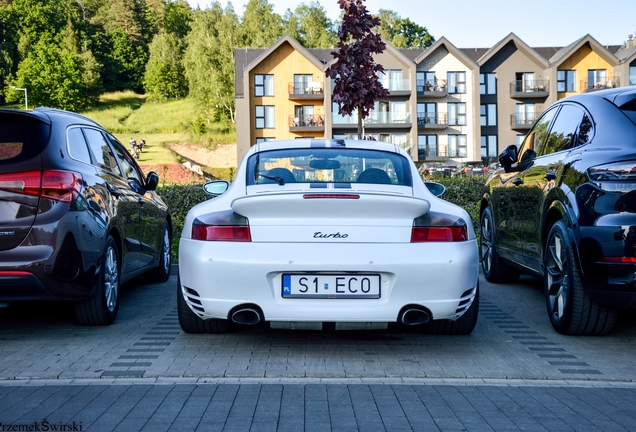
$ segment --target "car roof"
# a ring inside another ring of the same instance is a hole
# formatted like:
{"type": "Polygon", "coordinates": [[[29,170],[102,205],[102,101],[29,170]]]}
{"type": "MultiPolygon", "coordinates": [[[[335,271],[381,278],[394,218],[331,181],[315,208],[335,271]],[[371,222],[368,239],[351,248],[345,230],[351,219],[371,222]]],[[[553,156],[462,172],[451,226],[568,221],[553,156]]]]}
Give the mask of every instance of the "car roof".
{"type": "Polygon", "coordinates": [[[626,103],[636,99],[636,89],[633,85],[629,87],[623,87],[611,89],[601,90],[570,96],[559,101],[559,102],[571,100],[580,102],[584,104],[588,101],[601,99],[605,99],[614,104],[620,107],[626,103]]]}
{"type": "Polygon", "coordinates": [[[32,110],[24,110],[9,108],[0,108],[0,113],[6,113],[17,114],[39,119],[41,121],[47,124],[50,124],[54,121],[62,121],[63,123],[70,124],[79,123],[88,124],[101,127],[96,121],[77,113],[54,108],[38,107],[32,110]]]}
{"type": "Polygon", "coordinates": [[[292,140],[268,141],[257,143],[255,151],[259,152],[271,150],[295,148],[348,148],[365,149],[387,151],[399,153],[398,147],[396,144],[378,141],[366,140],[322,139],[296,139],[292,140]]]}

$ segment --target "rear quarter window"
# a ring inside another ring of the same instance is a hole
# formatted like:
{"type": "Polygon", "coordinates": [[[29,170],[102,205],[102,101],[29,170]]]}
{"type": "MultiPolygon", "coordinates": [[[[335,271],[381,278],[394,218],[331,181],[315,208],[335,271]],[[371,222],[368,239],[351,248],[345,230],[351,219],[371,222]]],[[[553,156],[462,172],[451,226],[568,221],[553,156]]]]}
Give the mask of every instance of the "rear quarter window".
{"type": "Polygon", "coordinates": [[[621,111],[635,124],[636,124],[636,99],[633,99],[633,100],[625,104],[620,107],[621,111]]]}
{"type": "Polygon", "coordinates": [[[0,165],[5,165],[20,162],[31,158],[41,153],[48,143],[50,132],[50,126],[34,118],[18,113],[6,113],[0,113],[0,165]]]}

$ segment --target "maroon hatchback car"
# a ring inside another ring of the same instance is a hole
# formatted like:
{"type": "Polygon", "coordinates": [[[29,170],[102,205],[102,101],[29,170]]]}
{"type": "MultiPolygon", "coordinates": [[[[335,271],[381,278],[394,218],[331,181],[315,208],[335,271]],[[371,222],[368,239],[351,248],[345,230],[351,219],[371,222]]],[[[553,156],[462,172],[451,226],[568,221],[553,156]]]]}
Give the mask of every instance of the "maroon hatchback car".
{"type": "Polygon", "coordinates": [[[84,116],[61,110],[39,108],[33,111],[0,109],[0,303],[37,300],[74,300],[76,318],[83,325],[108,325],[114,321],[119,310],[119,285],[145,273],[156,281],[167,281],[170,272],[171,220],[167,205],[155,192],[159,177],[153,172],[145,175],[121,143],[98,124],[84,116]]]}

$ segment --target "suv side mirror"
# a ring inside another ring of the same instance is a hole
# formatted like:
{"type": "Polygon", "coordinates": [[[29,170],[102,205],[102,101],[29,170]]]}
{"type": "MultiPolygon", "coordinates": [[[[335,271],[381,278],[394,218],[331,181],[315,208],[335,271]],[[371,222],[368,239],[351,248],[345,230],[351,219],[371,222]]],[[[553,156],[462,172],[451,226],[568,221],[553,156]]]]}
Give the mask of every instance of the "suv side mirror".
{"type": "Polygon", "coordinates": [[[212,196],[217,196],[223,194],[227,190],[229,186],[229,182],[224,180],[217,180],[213,181],[209,181],[203,185],[203,190],[208,194],[212,196]]]}
{"type": "Polygon", "coordinates": [[[506,147],[500,154],[498,158],[500,165],[503,166],[506,171],[507,172],[512,165],[517,162],[518,155],[518,151],[517,146],[513,144],[506,147]]]}
{"type": "Polygon", "coordinates": [[[147,174],[146,181],[145,189],[148,191],[152,191],[156,189],[158,185],[159,179],[159,178],[158,174],[153,171],[147,174]]]}

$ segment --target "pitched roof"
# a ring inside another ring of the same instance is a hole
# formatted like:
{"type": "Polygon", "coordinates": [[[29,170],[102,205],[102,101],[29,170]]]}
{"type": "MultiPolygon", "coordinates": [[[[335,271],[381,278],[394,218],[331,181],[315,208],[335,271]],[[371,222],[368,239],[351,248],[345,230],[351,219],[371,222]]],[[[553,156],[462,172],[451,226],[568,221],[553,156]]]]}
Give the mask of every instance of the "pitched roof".
{"type": "Polygon", "coordinates": [[[234,50],[235,68],[235,97],[239,98],[244,96],[244,86],[243,73],[246,66],[251,63],[257,58],[264,53],[268,49],[262,48],[237,48],[234,50]]]}

